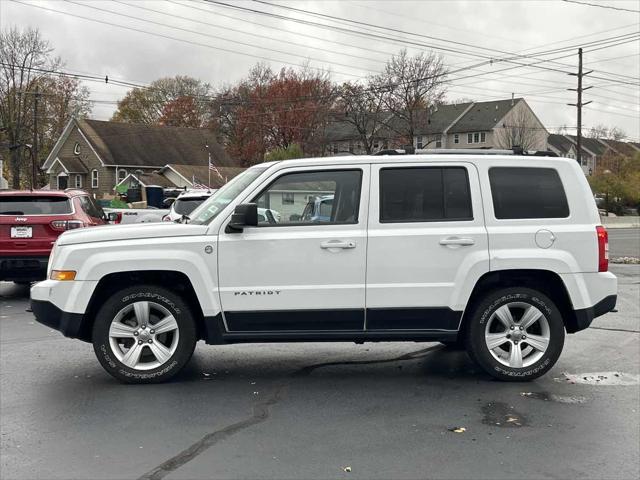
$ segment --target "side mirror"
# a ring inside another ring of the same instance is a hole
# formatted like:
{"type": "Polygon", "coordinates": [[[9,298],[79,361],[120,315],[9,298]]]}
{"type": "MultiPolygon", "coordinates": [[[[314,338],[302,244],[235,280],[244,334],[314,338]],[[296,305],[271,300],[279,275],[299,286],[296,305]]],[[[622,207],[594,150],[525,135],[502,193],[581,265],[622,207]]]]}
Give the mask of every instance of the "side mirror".
{"type": "Polygon", "coordinates": [[[237,205],[229,223],[227,226],[227,233],[240,232],[242,231],[244,227],[251,226],[258,226],[258,221],[257,204],[252,203],[251,203],[237,205]]]}
{"type": "Polygon", "coordinates": [[[172,204],[174,203],[176,199],[174,198],[166,198],[163,202],[166,208],[171,208],[172,204]]]}

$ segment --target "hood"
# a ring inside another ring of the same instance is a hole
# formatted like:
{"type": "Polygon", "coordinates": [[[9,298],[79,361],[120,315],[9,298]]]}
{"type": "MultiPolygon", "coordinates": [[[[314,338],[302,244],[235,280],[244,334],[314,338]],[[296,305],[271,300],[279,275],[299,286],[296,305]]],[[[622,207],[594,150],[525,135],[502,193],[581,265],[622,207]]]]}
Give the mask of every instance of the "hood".
{"type": "Polygon", "coordinates": [[[146,239],[168,237],[197,236],[206,234],[207,229],[207,225],[198,225],[180,224],[164,222],[165,223],[144,223],[124,225],[108,225],[85,228],[64,232],[57,240],[57,245],[68,245],[97,242],[125,240],[146,239]]]}

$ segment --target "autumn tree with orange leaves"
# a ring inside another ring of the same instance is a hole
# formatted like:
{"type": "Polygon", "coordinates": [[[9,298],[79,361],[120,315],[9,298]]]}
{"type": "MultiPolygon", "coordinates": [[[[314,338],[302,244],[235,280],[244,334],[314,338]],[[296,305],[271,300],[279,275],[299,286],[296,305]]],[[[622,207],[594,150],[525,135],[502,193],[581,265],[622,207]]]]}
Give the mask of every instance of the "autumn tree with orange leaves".
{"type": "Polygon", "coordinates": [[[294,144],[298,144],[306,156],[321,155],[324,141],[324,132],[335,97],[334,90],[328,72],[319,72],[306,67],[299,71],[284,68],[275,74],[268,66],[259,64],[251,70],[248,77],[237,85],[223,90],[217,99],[214,108],[217,113],[218,128],[229,154],[247,166],[263,161],[266,153],[276,149],[285,149],[294,144]]]}

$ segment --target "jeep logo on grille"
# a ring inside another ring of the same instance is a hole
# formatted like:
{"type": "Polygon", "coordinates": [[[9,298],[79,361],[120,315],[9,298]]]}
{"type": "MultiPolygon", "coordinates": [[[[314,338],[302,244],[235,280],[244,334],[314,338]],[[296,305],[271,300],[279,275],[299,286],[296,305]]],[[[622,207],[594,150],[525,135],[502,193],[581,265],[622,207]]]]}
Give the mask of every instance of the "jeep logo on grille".
{"type": "Polygon", "coordinates": [[[17,222],[26,222],[27,220],[27,218],[25,217],[16,217],[15,220],[17,222]]]}

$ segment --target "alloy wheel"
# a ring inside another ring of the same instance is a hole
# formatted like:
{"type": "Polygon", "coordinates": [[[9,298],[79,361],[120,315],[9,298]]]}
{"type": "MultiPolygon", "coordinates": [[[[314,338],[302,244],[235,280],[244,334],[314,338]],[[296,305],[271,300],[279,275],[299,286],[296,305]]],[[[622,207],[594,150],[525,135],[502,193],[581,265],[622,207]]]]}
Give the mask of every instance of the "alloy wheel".
{"type": "Polygon", "coordinates": [[[532,365],[542,358],[547,350],[550,340],[550,330],[548,320],[538,308],[528,303],[520,302],[511,302],[501,306],[493,312],[486,325],[485,332],[485,343],[492,356],[503,365],[513,368],[523,368],[532,365]]]}
{"type": "Polygon", "coordinates": [[[179,338],[179,328],[176,319],[168,309],[157,303],[149,301],[139,301],[128,305],[118,312],[112,321],[109,330],[109,343],[113,353],[121,363],[134,370],[150,370],[162,366],[171,358],[177,349],[179,338]]]}

